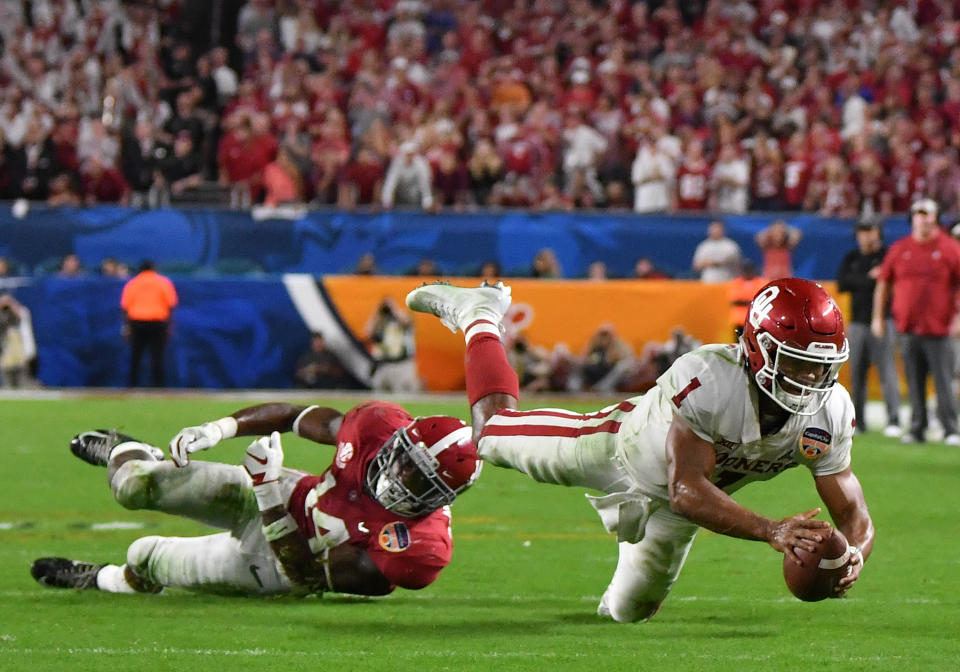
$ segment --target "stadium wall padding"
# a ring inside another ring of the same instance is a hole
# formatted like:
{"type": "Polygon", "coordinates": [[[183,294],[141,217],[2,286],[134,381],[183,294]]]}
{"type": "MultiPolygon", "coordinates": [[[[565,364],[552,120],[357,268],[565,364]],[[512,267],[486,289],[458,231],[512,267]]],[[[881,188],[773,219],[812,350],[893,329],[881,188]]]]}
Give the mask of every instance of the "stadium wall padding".
{"type": "MultiPolygon", "coordinates": [[[[167,350],[166,375],[169,387],[220,389],[289,389],[296,359],[308,347],[311,330],[320,330],[357,379],[368,382],[371,362],[362,342],[367,322],[385,296],[393,297],[399,304],[420,279],[396,277],[318,276],[298,274],[257,279],[175,278],[181,303],[174,313],[172,336],[167,350]]],[[[666,341],[672,328],[679,325],[703,342],[730,342],[731,336],[728,290],[725,285],[707,285],[694,281],[553,281],[522,279],[512,281],[514,301],[506,320],[509,329],[525,331],[531,343],[551,349],[559,342],[578,353],[599,325],[610,322],[638,354],[648,340],[666,341]]],[[[50,387],[124,387],[127,381],[129,349],[122,336],[123,313],[118,304],[123,281],[103,278],[69,279],[47,276],[24,281],[12,291],[31,311],[37,343],[40,381],[50,387]]],[[[463,390],[463,336],[451,333],[433,316],[414,314],[418,368],[428,390],[463,390]]],[[[477,282],[474,278],[460,278],[453,281],[467,286],[477,282]]]]}
{"type": "MultiPolygon", "coordinates": [[[[350,273],[361,255],[372,251],[382,274],[406,274],[423,258],[433,259],[445,275],[472,275],[484,260],[497,260],[506,275],[525,275],[538,249],[553,248],[568,278],[583,277],[590,262],[603,259],[612,275],[627,277],[639,257],[648,257],[675,277],[688,279],[694,247],[704,238],[710,214],[640,215],[629,213],[533,213],[518,211],[426,214],[417,212],[351,213],[314,210],[296,219],[274,219],[248,212],[208,208],[141,210],[121,207],[63,208],[32,207],[25,217],[15,219],[8,204],[0,204],[0,254],[22,263],[27,273],[51,269],[66,253],[76,253],[87,268],[96,269],[103,257],[113,257],[133,265],[148,257],[167,269],[188,269],[196,271],[334,274],[350,273]]],[[[761,258],[752,236],[775,218],[782,218],[805,234],[794,255],[796,275],[809,278],[833,279],[844,254],[854,246],[851,220],[829,219],[806,213],[754,213],[722,216],[730,236],[739,243],[745,255],[759,264],[761,258]]],[[[887,241],[908,233],[908,223],[903,215],[887,219],[887,241]]]]}

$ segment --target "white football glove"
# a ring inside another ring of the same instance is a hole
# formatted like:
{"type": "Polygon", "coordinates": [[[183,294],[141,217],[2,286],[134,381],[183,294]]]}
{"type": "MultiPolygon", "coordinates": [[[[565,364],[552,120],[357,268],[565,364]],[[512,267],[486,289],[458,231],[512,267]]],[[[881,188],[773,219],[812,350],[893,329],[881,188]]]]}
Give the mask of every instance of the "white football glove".
{"type": "Polygon", "coordinates": [[[190,460],[189,454],[211,448],[222,440],[236,436],[237,428],[237,421],[232,417],[228,416],[217,421],[205,423],[200,426],[188,427],[181,430],[171,441],[169,445],[169,451],[172,459],[178,468],[186,466],[190,460]]]}
{"type": "Polygon", "coordinates": [[[269,437],[261,437],[250,444],[244,457],[243,466],[250,476],[253,482],[253,490],[258,502],[259,509],[263,511],[283,504],[278,481],[283,465],[283,454],[280,436],[279,432],[273,431],[269,437]]]}

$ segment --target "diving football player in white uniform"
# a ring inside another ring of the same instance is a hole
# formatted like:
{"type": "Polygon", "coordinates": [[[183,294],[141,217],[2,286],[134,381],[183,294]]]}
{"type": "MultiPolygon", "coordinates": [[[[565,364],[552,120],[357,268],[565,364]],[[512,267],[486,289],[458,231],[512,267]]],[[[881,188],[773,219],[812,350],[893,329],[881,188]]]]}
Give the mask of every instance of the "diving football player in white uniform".
{"type": "Polygon", "coordinates": [[[647,393],[585,415],[561,409],[517,411],[518,387],[499,340],[501,320],[510,303],[510,288],[500,284],[467,289],[439,283],[416,288],[406,298],[411,310],[436,314],[452,331],[463,330],[466,341],[466,380],[475,440],[483,460],[522,471],[538,481],[596,489],[605,494],[589,498],[608,530],[618,535],[619,564],[597,610],[620,622],[647,620],[657,612],[677,578],[699,527],[729,536],[766,542],[799,564],[794,548],[810,550],[833,531],[828,521],[815,519],[819,508],[775,521],[740,505],[728,494],[750,482],[769,479],[787,469],[802,464],[811,471],[816,487],[833,520],[851,544],[848,574],[837,587],[837,596],[851,588],[873,546],[874,531],[860,484],[849,465],[855,415],[848,393],[836,383],[838,369],[848,356],[842,313],[819,284],[791,277],[767,284],[752,300],[739,345],[705,345],[679,358],[647,393]]]}

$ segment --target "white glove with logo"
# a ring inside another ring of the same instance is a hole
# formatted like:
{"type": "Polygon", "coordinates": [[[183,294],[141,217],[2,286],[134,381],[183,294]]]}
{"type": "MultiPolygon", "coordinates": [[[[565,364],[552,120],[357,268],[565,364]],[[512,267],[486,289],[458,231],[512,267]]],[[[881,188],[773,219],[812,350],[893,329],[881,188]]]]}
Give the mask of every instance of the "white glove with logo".
{"type": "Polygon", "coordinates": [[[243,466],[253,480],[253,490],[257,499],[259,510],[265,511],[276,506],[282,506],[283,502],[278,481],[283,465],[283,454],[280,436],[279,432],[273,431],[269,437],[261,437],[250,444],[244,457],[243,466]]]}
{"type": "Polygon", "coordinates": [[[228,416],[217,421],[205,423],[200,426],[188,427],[181,430],[171,441],[169,445],[169,451],[172,459],[178,468],[186,466],[190,460],[189,454],[211,448],[222,440],[236,436],[237,428],[237,422],[235,418],[228,416]]]}

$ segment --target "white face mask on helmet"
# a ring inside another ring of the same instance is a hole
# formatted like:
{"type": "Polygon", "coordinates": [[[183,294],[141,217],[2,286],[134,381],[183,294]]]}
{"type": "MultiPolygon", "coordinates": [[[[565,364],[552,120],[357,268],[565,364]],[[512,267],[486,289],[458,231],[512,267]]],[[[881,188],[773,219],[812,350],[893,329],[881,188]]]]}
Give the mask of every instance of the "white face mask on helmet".
{"type": "Polygon", "coordinates": [[[778,341],[770,333],[761,333],[756,337],[766,362],[755,375],[759,387],[784,409],[799,415],[813,415],[827,402],[841,365],[847,358],[846,348],[838,352],[832,344],[811,343],[812,351],[799,349],[778,341]]]}
{"type": "Polygon", "coordinates": [[[740,343],[759,389],[786,411],[800,415],[814,415],[827,402],[842,363],[848,359],[848,346],[841,313],[833,300],[819,284],[796,278],[785,278],[770,283],[760,290],[751,302],[740,343]]]}
{"type": "Polygon", "coordinates": [[[432,416],[425,418],[417,418],[411,424],[396,431],[380,450],[368,468],[366,483],[371,495],[385,508],[403,517],[419,517],[452,503],[457,496],[471,485],[479,475],[482,464],[471,438],[472,429],[458,419],[446,416],[432,416]]]}

